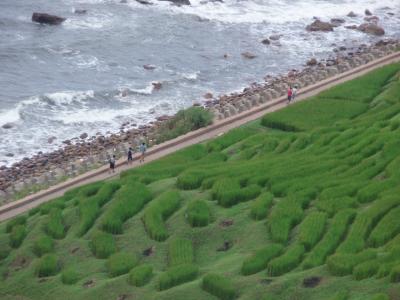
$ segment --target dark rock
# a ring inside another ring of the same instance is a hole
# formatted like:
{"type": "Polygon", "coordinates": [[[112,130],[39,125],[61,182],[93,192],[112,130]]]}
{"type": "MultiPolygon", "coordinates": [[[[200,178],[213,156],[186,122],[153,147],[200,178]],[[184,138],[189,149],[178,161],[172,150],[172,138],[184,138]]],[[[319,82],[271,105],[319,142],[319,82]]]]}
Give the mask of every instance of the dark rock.
{"type": "Polygon", "coordinates": [[[357,17],[357,15],[352,11],[348,13],[347,16],[350,17],[357,17]]]}
{"type": "Polygon", "coordinates": [[[350,26],[345,26],[346,30],[347,29],[357,30],[358,28],[358,26],[356,25],[348,25],[350,26]]]}
{"type": "Polygon", "coordinates": [[[245,58],[249,59],[253,59],[257,57],[257,56],[249,52],[244,52],[240,54],[245,58]]]}
{"type": "Polygon", "coordinates": [[[228,58],[228,54],[225,53],[223,56],[226,60],[228,58]]]}
{"type": "Polygon", "coordinates": [[[152,255],[155,251],[155,246],[152,246],[148,248],[143,251],[143,256],[147,256],[147,257],[152,255]]]}
{"type": "Polygon", "coordinates": [[[206,99],[212,99],[213,98],[213,94],[209,92],[208,92],[202,96],[206,99]]]}
{"type": "Polygon", "coordinates": [[[82,133],[80,136],[81,139],[86,139],[88,136],[88,134],[86,133],[82,133]]]}
{"type": "Polygon", "coordinates": [[[158,0],[161,1],[167,1],[171,2],[176,5],[178,6],[185,5],[189,5],[191,4],[189,0],[158,0]]]}
{"type": "Polygon", "coordinates": [[[157,121],[161,121],[161,122],[169,120],[171,117],[166,115],[163,115],[156,118],[157,121]]]}
{"type": "Polygon", "coordinates": [[[305,278],[303,281],[303,286],[307,288],[313,288],[317,286],[321,281],[322,278],[321,277],[313,276],[311,277],[305,278]]]}
{"type": "Polygon", "coordinates": [[[71,141],[70,140],[66,140],[61,143],[68,145],[71,145],[71,141]]]}
{"type": "Polygon", "coordinates": [[[346,22],[345,21],[345,20],[341,18],[332,18],[330,21],[331,24],[335,27],[337,27],[346,22]]]}
{"type": "Polygon", "coordinates": [[[310,58],[312,59],[308,60],[306,64],[308,65],[306,66],[313,66],[317,65],[318,61],[314,58],[310,58]]]}
{"type": "Polygon", "coordinates": [[[232,246],[232,242],[228,241],[224,241],[224,244],[216,250],[218,251],[222,251],[224,252],[229,250],[232,246]]]}
{"type": "Polygon", "coordinates": [[[95,285],[95,281],[92,279],[91,279],[87,281],[82,285],[86,288],[90,288],[94,286],[95,285]]]}
{"type": "Polygon", "coordinates": [[[334,26],[331,24],[327,22],[324,22],[319,20],[315,20],[314,22],[307,26],[306,25],[306,30],[309,31],[321,31],[326,32],[333,31],[334,26]]]}
{"type": "Polygon", "coordinates": [[[44,13],[33,13],[32,17],[32,21],[37,23],[44,24],[54,25],[58,25],[65,21],[67,19],[65,18],[59,17],[57,16],[44,13]]]}
{"type": "Polygon", "coordinates": [[[261,41],[262,43],[262,44],[266,45],[270,45],[271,43],[271,41],[267,38],[266,38],[261,41]]]}
{"type": "Polygon", "coordinates": [[[378,23],[379,19],[379,17],[375,16],[368,16],[364,17],[364,20],[368,22],[378,23]]]}
{"type": "Polygon", "coordinates": [[[372,16],[372,14],[370,10],[368,9],[365,10],[365,15],[368,16],[372,16]]]}
{"type": "Polygon", "coordinates": [[[152,70],[156,69],[156,66],[148,64],[145,64],[144,66],[143,64],[143,68],[146,70],[152,70]]]}
{"type": "Polygon", "coordinates": [[[383,28],[374,23],[362,23],[357,29],[365,33],[378,36],[381,36],[385,34],[385,32],[383,28]]]}
{"type": "Polygon", "coordinates": [[[340,46],[339,49],[340,51],[344,51],[348,49],[344,46],[340,46]]]}
{"type": "Polygon", "coordinates": [[[14,126],[13,125],[12,123],[7,123],[3,125],[2,128],[5,129],[10,129],[14,126]]]}
{"type": "Polygon", "coordinates": [[[225,227],[232,226],[234,222],[232,221],[234,220],[226,219],[228,220],[224,220],[220,222],[220,226],[225,227]]]}
{"type": "Polygon", "coordinates": [[[4,155],[7,157],[14,157],[14,154],[12,153],[8,153],[4,155]]]}
{"type": "Polygon", "coordinates": [[[160,90],[162,87],[162,83],[160,82],[153,82],[152,84],[154,89],[156,90],[160,90]]]}
{"type": "Polygon", "coordinates": [[[87,13],[87,10],[85,9],[75,9],[74,13],[77,14],[78,14],[82,15],[87,13]]]}
{"type": "Polygon", "coordinates": [[[136,0],[137,2],[143,5],[152,5],[154,4],[150,2],[145,0],[136,0]]]}
{"type": "Polygon", "coordinates": [[[52,136],[48,138],[47,142],[50,144],[54,142],[57,138],[54,136],[52,136]]]}
{"type": "Polygon", "coordinates": [[[272,35],[268,38],[271,40],[276,41],[280,39],[281,37],[281,35],[277,34],[276,35],[272,35]]]}

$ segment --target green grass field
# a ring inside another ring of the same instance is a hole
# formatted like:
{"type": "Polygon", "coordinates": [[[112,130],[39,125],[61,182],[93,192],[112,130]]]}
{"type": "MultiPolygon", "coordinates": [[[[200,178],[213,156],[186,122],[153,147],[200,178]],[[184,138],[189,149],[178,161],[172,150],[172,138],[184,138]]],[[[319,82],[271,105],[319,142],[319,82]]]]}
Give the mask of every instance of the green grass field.
{"type": "Polygon", "coordinates": [[[297,103],[208,142],[190,147],[159,160],[122,174],[119,178],[78,188],[17,218],[0,224],[0,300],[33,299],[44,300],[63,299],[156,299],[187,300],[216,299],[271,300],[275,299],[300,300],[345,300],[400,299],[400,64],[393,64],[324,92],[308,101],[297,103]]]}

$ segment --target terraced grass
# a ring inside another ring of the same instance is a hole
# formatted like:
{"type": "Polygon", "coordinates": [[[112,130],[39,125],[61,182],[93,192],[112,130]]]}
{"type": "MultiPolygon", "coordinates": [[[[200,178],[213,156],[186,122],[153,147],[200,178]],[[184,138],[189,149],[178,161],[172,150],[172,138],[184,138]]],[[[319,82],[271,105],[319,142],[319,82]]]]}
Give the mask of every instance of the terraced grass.
{"type": "Polygon", "coordinates": [[[354,300],[361,299],[395,299],[400,293],[400,233],[399,229],[400,185],[400,64],[394,64],[320,94],[307,102],[301,102],[205,143],[193,146],[136,169],[125,172],[119,178],[74,189],[62,196],[0,225],[0,299],[72,299],[166,299],[244,299],[354,300]],[[321,283],[311,289],[303,285],[311,277],[322,277],[321,283]]]}

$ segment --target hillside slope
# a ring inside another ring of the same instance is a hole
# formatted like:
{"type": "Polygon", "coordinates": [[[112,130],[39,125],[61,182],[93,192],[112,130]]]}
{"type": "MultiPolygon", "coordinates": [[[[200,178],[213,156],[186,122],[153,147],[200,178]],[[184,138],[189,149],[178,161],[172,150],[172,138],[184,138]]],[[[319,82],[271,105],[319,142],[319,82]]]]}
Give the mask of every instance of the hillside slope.
{"type": "Polygon", "coordinates": [[[0,225],[0,299],[252,299],[400,299],[400,261],[400,64],[393,64],[329,90],[308,101],[294,104],[283,110],[267,115],[261,120],[235,130],[207,143],[193,146],[162,159],[125,173],[119,179],[91,184],[68,192],[63,196],[6,223],[0,225]]]}

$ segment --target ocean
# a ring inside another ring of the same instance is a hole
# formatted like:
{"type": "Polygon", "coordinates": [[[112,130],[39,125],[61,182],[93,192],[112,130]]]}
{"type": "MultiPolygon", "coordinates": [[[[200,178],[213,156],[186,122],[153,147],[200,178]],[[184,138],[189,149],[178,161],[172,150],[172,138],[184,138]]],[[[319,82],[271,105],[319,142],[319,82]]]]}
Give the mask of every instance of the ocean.
{"type": "Polygon", "coordinates": [[[47,152],[62,146],[62,141],[76,137],[85,132],[91,135],[118,132],[122,124],[128,122],[140,125],[150,122],[160,115],[171,114],[196,102],[204,101],[203,95],[209,92],[216,96],[240,90],[254,82],[262,82],[265,75],[275,75],[301,68],[309,57],[325,58],[338,46],[351,46],[376,42],[379,38],[340,26],[330,33],[306,32],[305,26],[313,21],[313,16],[327,22],[332,18],[344,18],[347,25],[358,25],[363,22],[364,10],[368,9],[380,18],[380,23],[386,30],[385,37],[400,38],[400,2],[396,0],[227,0],[220,1],[191,0],[191,5],[178,7],[166,1],[149,0],[153,5],[144,5],[132,0],[122,3],[118,0],[1,0],[0,8],[0,165],[8,165],[41,151],[47,152]],[[32,12],[44,12],[68,18],[58,27],[31,23],[32,12]],[[280,35],[280,39],[266,46],[261,41],[272,35],[280,35]],[[242,57],[242,52],[250,52],[258,56],[252,60],[242,57]],[[353,18],[345,16],[352,10],[359,16],[353,18]],[[86,14],[75,14],[76,9],[88,10],[86,14]],[[162,83],[161,89],[154,89],[153,82],[162,83]]]}

